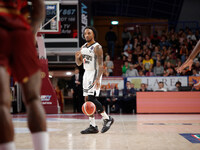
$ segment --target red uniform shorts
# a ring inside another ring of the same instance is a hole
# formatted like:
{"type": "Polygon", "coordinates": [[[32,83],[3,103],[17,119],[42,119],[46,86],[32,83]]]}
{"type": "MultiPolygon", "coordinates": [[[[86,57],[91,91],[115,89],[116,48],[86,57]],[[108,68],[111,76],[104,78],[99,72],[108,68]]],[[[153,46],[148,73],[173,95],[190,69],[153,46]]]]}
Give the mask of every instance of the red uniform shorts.
{"type": "Polygon", "coordinates": [[[20,82],[24,82],[35,73],[40,69],[39,61],[37,55],[36,49],[34,43],[34,37],[32,33],[29,29],[23,28],[10,29],[5,27],[1,27],[1,21],[0,23],[0,66],[4,66],[5,68],[9,69],[16,80],[20,82]]]}

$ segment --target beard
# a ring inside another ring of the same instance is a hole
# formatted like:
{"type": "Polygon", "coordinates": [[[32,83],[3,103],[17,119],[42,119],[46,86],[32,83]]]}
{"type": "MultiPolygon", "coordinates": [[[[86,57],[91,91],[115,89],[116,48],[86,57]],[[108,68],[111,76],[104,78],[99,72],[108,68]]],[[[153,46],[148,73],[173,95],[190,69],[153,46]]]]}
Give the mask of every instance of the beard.
{"type": "Polygon", "coordinates": [[[91,42],[92,40],[93,39],[89,39],[87,40],[86,38],[86,42],[91,42]]]}

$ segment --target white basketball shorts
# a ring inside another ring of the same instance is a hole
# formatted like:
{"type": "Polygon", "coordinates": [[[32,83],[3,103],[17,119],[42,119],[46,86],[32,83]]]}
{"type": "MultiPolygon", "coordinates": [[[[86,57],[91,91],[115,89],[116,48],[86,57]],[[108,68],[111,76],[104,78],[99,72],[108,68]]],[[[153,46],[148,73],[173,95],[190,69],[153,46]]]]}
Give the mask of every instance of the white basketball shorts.
{"type": "MultiPolygon", "coordinates": [[[[95,71],[91,71],[85,70],[83,77],[83,96],[94,95],[95,93],[95,96],[99,96],[100,92],[100,88],[98,89],[96,89],[94,84],[93,84],[96,79],[97,75],[97,71],[93,70],[95,71]]],[[[102,75],[100,78],[100,86],[101,88],[101,83],[102,75]]]]}

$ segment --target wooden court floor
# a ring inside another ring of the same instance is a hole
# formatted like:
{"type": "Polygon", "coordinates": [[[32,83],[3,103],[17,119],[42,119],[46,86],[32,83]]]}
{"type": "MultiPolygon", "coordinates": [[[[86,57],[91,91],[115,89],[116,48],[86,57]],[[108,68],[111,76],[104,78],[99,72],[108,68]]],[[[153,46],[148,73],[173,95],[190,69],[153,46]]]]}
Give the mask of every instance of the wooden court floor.
{"type": "MultiPolygon", "coordinates": [[[[88,121],[87,117],[82,114],[56,114],[54,115],[47,115],[48,129],[50,137],[50,150],[200,150],[200,114],[155,114],[121,115],[113,115],[115,122],[109,131],[103,134],[102,133],[86,135],[81,135],[80,131],[88,126],[88,121]]],[[[24,115],[13,115],[13,120],[15,128],[15,141],[17,150],[33,150],[31,139],[28,128],[27,129],[26,116],[24,115]]],[[[102,120],[99,115],[96,115],[96,122],[100,131],[102,127],[102,120]]]]}

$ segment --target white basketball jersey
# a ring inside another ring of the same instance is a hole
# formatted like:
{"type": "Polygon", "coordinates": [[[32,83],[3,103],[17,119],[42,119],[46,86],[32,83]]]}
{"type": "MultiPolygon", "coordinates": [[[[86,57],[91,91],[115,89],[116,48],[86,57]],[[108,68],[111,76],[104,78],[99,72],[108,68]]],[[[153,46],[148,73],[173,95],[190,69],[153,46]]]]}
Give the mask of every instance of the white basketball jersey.
{"type": "Polygon", "coordinates": [[[95,43],[87,47],[87,43],[84,44],[81,50],[81,52],[83,59],[83,65],[84,69],[90,71],[98,69],[98,65],[95,53],[94,54],[94,49],[97,45],[101,45],[99,43],[95,42],[95,43]]]}

